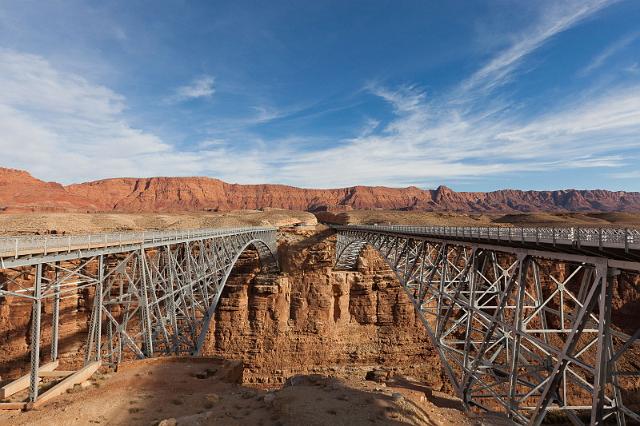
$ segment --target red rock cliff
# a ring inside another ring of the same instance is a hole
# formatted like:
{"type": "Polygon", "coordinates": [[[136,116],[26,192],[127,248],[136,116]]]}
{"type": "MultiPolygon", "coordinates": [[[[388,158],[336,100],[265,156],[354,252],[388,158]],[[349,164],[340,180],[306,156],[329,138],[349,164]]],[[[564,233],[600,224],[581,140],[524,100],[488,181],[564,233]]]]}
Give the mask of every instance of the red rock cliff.
{"type": "MultiPolygon", "coordinates": [[[[218,305],[204,350],[206,354],[243,360],[249,369],[245,373],[245,381],[262,383],[279,383],[287,377],[300,373],[349,366],[368,366],[383,365],[429,381],[430,385],[441,388],[444,382],[438,358],[410,300],[401,288],[393,273],[381,258],[371,248],[364,251],[356,272],[333,271],[335,238],[330,231],[299,231],[282,234],[280,239],[279,260],[283,274],[276,277],[258,276],[240,266],[227,284],[218,305]]],[[[256,263],[246,262],[248,268],[256,263]]]]}
{"type": "Polygon", "coordinates": [[[63,186],[57,183],[40,181],[24,171],[5,168],[0,168],[0,211],[7,209],[15,211],[70,211],[75,212],[96,211],[102,203],[96,203],[85,197],[77,195],[69,191],[63,186]]]}
{"type": "Polygon", "coordinates": [[[415,187],[397,188],[359,186],[335,189],[306,189],[273,184],[251,185],[230,184],[213,178],[194,177],[119,178],[102,180],[66,186],[41,181],[24,172],[0,168],[0,210],[76,211],[167,212],[216,210],[223,211],[271,207],[295,210],[358,209],[381,209],[472,212],[599,211],[640,211],[640,192],[593,190],[524,191],[516,190],[503,190],[491,192],[456,192],[443,186],[433,190],[423,190],[415,187]]]}

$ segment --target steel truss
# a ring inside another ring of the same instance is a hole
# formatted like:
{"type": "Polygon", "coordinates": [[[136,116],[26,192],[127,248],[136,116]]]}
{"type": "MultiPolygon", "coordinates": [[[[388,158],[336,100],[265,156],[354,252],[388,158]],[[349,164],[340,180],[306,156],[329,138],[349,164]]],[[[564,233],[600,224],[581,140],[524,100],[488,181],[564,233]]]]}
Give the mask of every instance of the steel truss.
{"type": "Polygon", "coordinates": [[[462,241],[354,226],[337,228],[336,269],[355,269],[360,252],[368,245],[379,252],[394,272],[413,303],[438,353],[444,370],[467,410],[504,413],[516,423],[539,425],[550,410],[559,410],[574,424],[616,422],[620,425],[640,421],[640,405],[637,394],[639,388],[640,324],[620,328],[612,322],[612,298],[614,289],[624,282],[637,286],[640,263],[615,261],[605,258],[462,241]]]}
{"type": "Polygon", "coordinates": [[[57,360],[58,355],[60,303],[63,298],[74,297],[83,290],[93,294],[93,304],[85,352],[85,364],[98,360],[115,365],[128,358],[142,358],[165,354],[184,354],[199,355],[205,341],[209,325],[223,289],[235,263],[248,246],[252,246],[258,253],[262,271],[266,273],[278,273],[276,228],[240,228],[205,232],[173,233],[141,239],[124,238],[124,241],[140,241],[134,244],[93,246],[66,251],[45,252],[3,259],[3,267],[0,271],[0,298],[29,300],[33,305],[31,339],[31,371],[30,400],[36,402],[38,395],[38,371],[41,359],[40,349],[43,302],[52,304],[52,327],[51,361],[57,360]]]}

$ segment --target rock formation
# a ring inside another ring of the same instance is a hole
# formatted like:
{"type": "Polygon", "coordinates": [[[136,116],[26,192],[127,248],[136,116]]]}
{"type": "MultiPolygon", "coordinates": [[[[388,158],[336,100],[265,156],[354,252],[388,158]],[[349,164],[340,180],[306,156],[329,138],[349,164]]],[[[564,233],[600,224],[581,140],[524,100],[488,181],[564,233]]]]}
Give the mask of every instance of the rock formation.
{"type": "MultiPolygon", "coordinates": [[[[335,237],[332,231],[291,230],[279,235],[279,260],[283,273],[275,276],[258,274],[257,252],[244,252],[228,281],[217,308],[203,354],[244,361],[246,368],[242,377],[245,382],[268,385],[282,384],[289,377],[295,374],[354,366],[372,367],[382,365],[424,380],[439,389],[444,382],[438,359],[410,301],[383,260],[372,251],[365,252],[356,272],[333,271],[335,237]]],[[[0,300],[0,377],[15,377],[26,372],[29,366],[29,347],[31,316],[31,303],[9,296],[0,300]]],[[[82,362],[93,293],[86,288],[63,301],[61,312],[60,354],[62,366],[75,368],[82,362]]],[[[51,339],[51,300],[46,300],[43,309],[42,357],[47,358],[51,339]]]]}
{"type": "MultiPolygon", "coordinates": [[[[316,372],[332,374],[350,368],[366,371],[374,367],[413,378],[437,390],[451,391],[437,355],[412,305],[387,265],[372,249],[365,249],[359,260],[357,271],[333,271],[335,236],[331,230],[321,226],[314,230],[292,228],[279,234],[279,262],[283,273],[276,275],[258,274],[257,252],[244,252],[228,281],[216,310],[204,349],[204,354],[242,361],[245,368],[242,373],[243,382],[271,388],[277,387],[293,376],[301,373],[316,372]]],[[[0,375],[4,378],[15,378],[29,369],[29,350],[31,307],[29,303],[14,297],[0,299],[0,375]]],[[[77,368],[82,363],[89,317],[94,295],[90,289],[84,288],[62,302],[60,352],[63,369],[77,368]]],[[[640,299],[638,276],[621,273],[613,290],[613,322],[627,335],[635,332],[640,316],[640,299]]],[[[43,304],[42,358],[47,359],[50,345],[51,299],[43,304]]],[[[624,383],[623,389],[634,389],[628,402],[639,403],[639,382],[634,378],[624,383]]],[[[640,354],[636,351],[624,360],[623,371],[637,369],[640,354]]],[[[541,268],[552,268],[561,282],[566,273],[565,266],[549,262],[540,264],[541,268]]],[[[21,286],[19,280],[10,284],[9,290],[16,290],[21,286]]],[[[580,395],[581,387],[569,388],[573,395],[580,395]]]]}
{"type": "Polygon", "coordinates": [[[248,185],[230,184],[214,178],[197,177],[114,178],[66,186],[40,181],[25,172],[0,168],[0,210],[15,211],[35,210],[42,211],[163,212],[204,211],[224,211],[246,209],[276,208],[311,211],[361,209],[379,209],[469,212],[525,212],[548,211],[558,212],[571,211],[591,212],[610,211],[640,211],[640,193],[632,192],[597,190],[578,190],[536,191],[502,190],[491,192],[456,192],[442,185],[434,190],[424,190],[416,187],[398,188],[359,186],[335,189],[305,189],[282,185],[248,185]]]}
{"type": "Polygon", "coordinates": [[[101,204],[96,204],[87,198],[73,194],[60,184],[38,180],[25,171],[4,168],[0,168],[0,211],[6,210],[17,211],[69,211],[78,212],[95,211],[99,209],[101,204]]]}
{"type": "Polygon", "coordinates": [[[269,384],[278,384],[295,374],[339,368],[346,366],[385,366],[428,381],[431,386],[441,388],[444,382],[438,358],[412,304],[384,260],[371,249],[365,250],[360,260],[357,272],[333,271],[335,236],[329,230],[316,233],[312,231],[291,231],[280,235],[279,260],[283,273],[277,277],[255,276],[255,261],[238,267],[225,288],[214,317],[205,349],[206,354],[245,360],[246,369],[245,381],[269,384]]]}

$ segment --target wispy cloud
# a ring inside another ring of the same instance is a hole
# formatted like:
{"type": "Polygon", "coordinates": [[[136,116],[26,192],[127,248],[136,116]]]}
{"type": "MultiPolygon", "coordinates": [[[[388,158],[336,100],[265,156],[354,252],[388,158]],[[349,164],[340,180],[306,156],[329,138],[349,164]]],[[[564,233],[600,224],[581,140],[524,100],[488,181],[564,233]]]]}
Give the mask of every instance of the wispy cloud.
{"type": "Polygon", "coordinates": [[[636,62],[625,68],[625,71],[631,74],[640,74],[640,62],[636,62]]]}
{"type": "Polygon", "coordinates": [[[210,98],[215,92],[214,84],[215,80],[214,77],[207,75],[203,75],[194,79],[188,84],[177,88],[174,94],[168,99],[171,101],[176,102],[200,98],[210,98]]]}
{"type": "Polygon", "coordinates": [[[66,182],[117,176],[190,175],[199,174],[217,175],[230,180],[263,179],[267,174],[259,153],[253,150],[238,153],[222,142],[207,141],[192,151],[179,150],[152,133],[132,126],[125,117],[126,99],[106,87],[94,84],[77,75],[58,70],[42,57],[4,49],[0,51],[0,130],[0,145],[3,153],[0,164],[27,169],[39,177],[66,182]]]}
{"type": "Polygon", "coordinates": [[[514,73],[524,58],[558,34],[569,29],[617,0],[573,0],[566,2],[556,2],[550,7],[546,9],[536,25],[523,31],[512,45],[495,56],[485,65],[478,70],[462,83],[461,90],[464,94],[473,91],[490,91],[510,81],[514,73]]]}
{"type": "Polygon", "coordinates": [[[589,18],[613,1],[593,0],[565,2],[545,11],[531,28],[525,29],[512,45],[499,52],[451,92],[432,97],[418,87],[412,85],[391,88],[378,84],[369,84],[366,89],[390,105],[395,116],[385,127],[375,132],[365,132],[332,148],[303,153],[285,162],[279,173],[285,181],[297,181],[310,186],[327,185],[346,185],[350,183],[407,185],[412,184],[422,186],[445,179],[467,179],[482,176],[531,171],[554,170],[565,168],[591,168],[614,167],[624,163],[624,158],[611,152],[627,149],[638,143],[635,135],[640,129],[640,87],[628,87],[595,95],[590,102],[583,104],[561,102],[555,110],[542,115],[522,118],[510,102],[494,95],[494,89],[511,81],[520,68],[525,58],[558,34],[589,18]],[[326,175],[326,169],[340,170],[339,174],[326,175]]]}
{"type": "Polygon", "coordinates": [[[374,94],[390,103],[397,116],[380,133],[363,135],[346,141],[338,147],[300,154],[285,163],[279,173],[285,181],[301,181],[307,185],[346,185],[350,182],[378,184],[381,178],[394,185],[420,185],[445,179],[457,179],[517,172],[583,168],[617,167],[625,162],[625,158],[616,152],[637,147],[637,135],[640,131],[640,85],[604,93],[581,105],[568,103],[546,114],[528,119],[519,119],[510,115],[499,119],[472,114],[447,106],[446,102],[429,103],[425,94],[416,88],[403,88],[397,91],[379,88],[374,94]],[[340,170],[339,174],[326,175],[325,170],[340,170]]]}
{"type": "MultiPolygon", "coordinates": [[[[385,103],[392,113],[382,121],[369,117],[355,127],[353,135],[324,145],[310,138],[293,135],[264,139],[246,130],[272,121],[316,114],[313,108],[293,108],[257,107],[246,117],[210,117],[203,125],[214,130],[186,150],[159,137],[151,131],[133,126],[126,117],[126,97],[77,75],[60,70],[42,57],[9,50],[0,50],[0,144],[3,149],[2,164],[29,169],[39,177],[67,182],[113,176],[208,175],[239,182],[275,182],[314,187],[345,186],[356,184],[435,186],[443,180],[457,180],[524,172],[587,168],[615,168],[625,164],[627,150],[637,149],[640,130],[640,85],[630,84],[590,93],[576,101],[555,99],[552,107],[536,115],[522,115],[508,98],[501,98],[494,89],[507,83],[517,75],[527,57],[558,34],[589,18],[611,2],[591,0],[563,3],[543,13],[538,21],[515,37],[512,45],[497,53],[475,72],[450,91],[433,95],[416,85],[392,86],[378,83],[367,85],[365,91],[385,103]]],[[[200,76],[187,85],[177,88],[171,96],[172,102],[211,97],[215,91],[214,77],[200,76]]]]}
{"type": "Polygon", "coordinates": [[[637,39],[640,37],[640,32],[633,32],[635,33],[629,34],[613,43],[593,58],[591,62],[583,69],[578,73],[582,76],[585,76],[604,65],[607,60],[616,54],[622,51],[637,39]]]}
{"type": "Polygon", "coordinates": [[[640,179],[640,171],[629,171],[631,172],[613,173],[608,176],[612,177],[616,179],[640,179]]]}

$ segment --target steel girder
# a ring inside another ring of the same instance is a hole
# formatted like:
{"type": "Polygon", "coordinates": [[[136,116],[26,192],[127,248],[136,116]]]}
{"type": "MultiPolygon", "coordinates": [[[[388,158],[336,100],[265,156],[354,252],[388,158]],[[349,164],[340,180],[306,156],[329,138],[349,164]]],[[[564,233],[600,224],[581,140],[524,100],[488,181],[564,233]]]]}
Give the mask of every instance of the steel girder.
{"type": "Polygon", "coordinates": [[[612,266],[606,258],[575,255],[402,234],[382,230],[339,227],[336,250],[336,269],[354,269],[365,245],[374,248],[393,270],[412,302],[429,335],[452,385],[468,410],[503,413],[517,423],[539,425],[550,410],[561,411],[573,424],[601,424],[615,419],[618,424],[640,421],[638,394],[640,370],[637,360],[640,355],[640,324],[620,328],[612,322],[612,293],[622,276],[636,278],[640,270],[640,263],[626,262],[621,265],[629,269],[624,271],[612,266]]]}
{"type": "Polygon", "coordinates": [[[204,344],[211,319],[230,273],[237,260],[247,247],[251,246],[258,252],[262,272],[278,273],[276,228],[244,228],[237,231],[173,241],[159,239],[158,243],[150,242],[98,250],[78,250],[62,254],[14,259],[15,268],[0,269],[0,298],[29,300],[33,305],[31,340],[31,374],[30,401],[36,401],[38,394],[38,369],[40,364],[41,330],[43,305],[47,303],[52,305],[51,334],[51,360],[57,360],[58,354],[60,303],[69,297],[76,297],[81,290],[93,295],[93,306],[90,318],[85,355],[85,363],[99,360],[115,366],[124,359],[150,357],[163,354],[184,354],[199,355],[204,344]]]}

